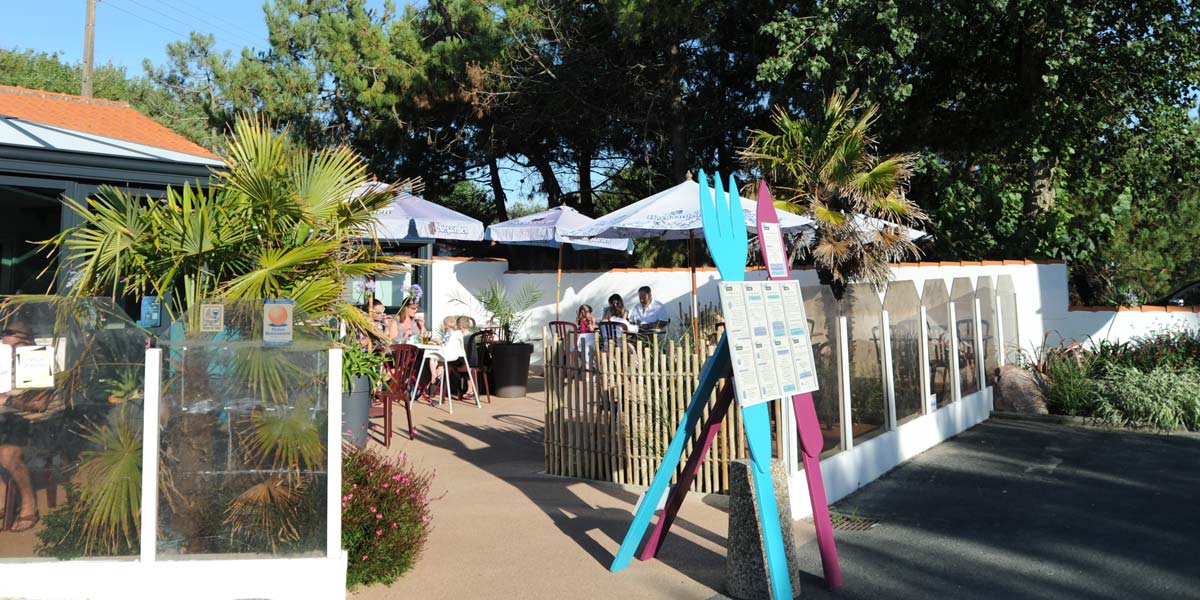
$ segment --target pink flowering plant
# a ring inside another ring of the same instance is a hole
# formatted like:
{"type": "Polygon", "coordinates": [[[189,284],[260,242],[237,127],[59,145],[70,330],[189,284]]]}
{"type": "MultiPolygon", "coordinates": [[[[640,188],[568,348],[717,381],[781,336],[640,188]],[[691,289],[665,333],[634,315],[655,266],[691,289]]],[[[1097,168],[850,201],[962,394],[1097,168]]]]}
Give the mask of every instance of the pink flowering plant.
{"type": "Polygon", "coordinates": [[[429,493],[432,474],[419,473],[408,463],[405,454],[393,459],[373,451],[346,445],[344,449],[342,499],[342,544],[348,556],[347,587],[352,588],[358,585],[392,582],[412,567],[424,546],[430,528],[429,493]]]}

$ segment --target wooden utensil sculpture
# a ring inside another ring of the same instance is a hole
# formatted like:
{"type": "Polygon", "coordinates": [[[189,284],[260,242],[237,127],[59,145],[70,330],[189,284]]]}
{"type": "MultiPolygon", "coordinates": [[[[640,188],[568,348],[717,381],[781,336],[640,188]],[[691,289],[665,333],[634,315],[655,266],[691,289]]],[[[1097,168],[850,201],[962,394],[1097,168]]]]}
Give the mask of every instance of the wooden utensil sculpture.
{"type": "MultiPolygon", "coordinates": [[[[635,514],[634,519],[610,568],[614,573],[627,567],[682,456],[683,450],[718,380],[727,378],[693,451],[666,503],[662,516],[647,542],[640,558],[644,561],[654,557],[664,541],[675,516],[709,449],[735,395],[730,345],[726,333],[721,336],[713,356],[702,371],[699,385],[652,481],[635,514]]],[[[793,598],[771,475],[771,440],[769,403],[748,404],[743,403],[742,411],[751,458],[751,469],[770,582],[771,596],[776,599],[793,598]]],[[[718,174],[714,179],[715,199],[709,197],[706,175],[700,171],[700,201],[705,238],[712,257],[724,282],[744,281],[748,242],[744,216],[735,182],[730,176],[728,200],[718,174]]],[[[832,589],[842,584],[820,470],[819,457],[823,441],[810,392],[791,397],[800,435],[803,458],[826,583],[832,589]]],[[[790,273],[776,212],[765,183],[760,183],[757,205],[758,233],[765,263],[771,280],[787,280],[790,273]]]]}

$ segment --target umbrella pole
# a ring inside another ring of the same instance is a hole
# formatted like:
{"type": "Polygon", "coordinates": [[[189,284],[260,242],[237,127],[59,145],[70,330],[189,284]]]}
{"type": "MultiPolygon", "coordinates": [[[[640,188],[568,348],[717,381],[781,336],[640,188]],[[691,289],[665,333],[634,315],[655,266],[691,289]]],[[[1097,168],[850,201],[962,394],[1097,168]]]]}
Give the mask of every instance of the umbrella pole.
{"type": "Polygon", "coordinates": [[[562,269],[563,255],[563,246],[561,243],[559,246],[556,290],[556,320],[561,320],[560,310],[561,290],[562,269]]]}
{"type": "Polygon", "coordinates": [[[689,231],[688,251],[689,257],[689,263],[691,267],[692,301],[692,318],[693,332],[696,348],[700,347],[698,315],[698,301],[695,252],[695,237],[693,231],[689,231]]]}

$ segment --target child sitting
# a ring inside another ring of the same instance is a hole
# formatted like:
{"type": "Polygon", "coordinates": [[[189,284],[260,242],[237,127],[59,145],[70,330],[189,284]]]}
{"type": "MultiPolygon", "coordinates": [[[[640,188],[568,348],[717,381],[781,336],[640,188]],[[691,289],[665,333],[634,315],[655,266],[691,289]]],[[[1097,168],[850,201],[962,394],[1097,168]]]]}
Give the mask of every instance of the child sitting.
{"type": "MultiPolygon", "coordinates": [[[[459,327],[462,318],[457,319],[448,315],[443,321],[443,335],[441,341],[441,354],[445,363],[453,367],[460,367],[465,366],[465,358],[463,338],[464,330],[459,327]]],[[[443,372],[442,361],[432,360],[430,386],[439,385],[443,372]]],[[[450,392],[453,396],[455,388],[463,389],[461,373],[454,372],[455,376],[450,392]]],[[[463,394],[462,399],[468,399],[469,394],[463,394]]]]}

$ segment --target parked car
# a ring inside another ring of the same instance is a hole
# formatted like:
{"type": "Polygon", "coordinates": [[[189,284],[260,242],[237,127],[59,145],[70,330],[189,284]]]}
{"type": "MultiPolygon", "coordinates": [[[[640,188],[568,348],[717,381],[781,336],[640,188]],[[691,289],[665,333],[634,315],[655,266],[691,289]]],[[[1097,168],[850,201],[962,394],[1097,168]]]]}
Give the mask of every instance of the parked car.
{"type": "Polygon", "coordinates": [[[1148,305],[1169,306],[1200,306],[1200,279],[1184,285],[1164,297],[1152,302],[1147,302],[1148,305]]]}

